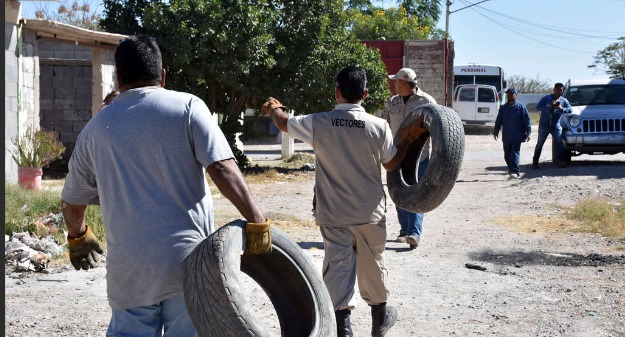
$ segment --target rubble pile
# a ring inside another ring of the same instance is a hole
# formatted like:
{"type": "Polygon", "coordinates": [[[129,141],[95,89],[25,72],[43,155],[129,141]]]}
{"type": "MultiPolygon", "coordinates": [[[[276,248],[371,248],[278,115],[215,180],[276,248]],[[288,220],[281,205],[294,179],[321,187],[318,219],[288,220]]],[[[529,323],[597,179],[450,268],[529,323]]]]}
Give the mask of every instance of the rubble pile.
{"type": "MultiPolygon", "coordinates": [[[[36,234],[27,232],[13,233],[10,236],[5,234],[5,269],[8,270],[7,266],[14,266],[15,271],[35,271],[39,272],[45,270],[52,259],[64,253],[66,243],[61,244],[51,235],[46,236],[39,238],[36,234]]],[[[62,222],[62,214],[52,214],[47,218],[36,222],[37,227],[47,227],[49,233],[53,233],[59,230],[64,231],[57,227],[57,223],[62,222]]]]}

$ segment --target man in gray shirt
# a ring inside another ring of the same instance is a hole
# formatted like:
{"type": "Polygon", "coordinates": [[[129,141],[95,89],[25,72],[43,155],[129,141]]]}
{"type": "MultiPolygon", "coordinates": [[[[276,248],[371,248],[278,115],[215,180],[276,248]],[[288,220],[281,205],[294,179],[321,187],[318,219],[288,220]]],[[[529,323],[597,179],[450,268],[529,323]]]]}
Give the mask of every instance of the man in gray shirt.
{"type": "Polygon", "coordinates": [[[261,227],[266,232],[257,238],[248,237],[247,253],[261,253],[270,251],[269,221],[264,218],[234,160],[234,156],[225,138],[204,102],[193,95],[164,89],[165,77],[159,46],[147,36],[131,36],[120,43],[115,52],[116,73],[120,94],[90,120],[79,136],[69,164],[69,170],[62,194],[62,209],[67,224],[70,261],[77,270],[95,268],[98,255],[104,251],[84,219],[87,205],[99,203],[106,232],[107,254],[107,293],[112,316],[106,336],[197,336],[184,302],[183,285],[185,259],[198,244],[214,231],[212,198],[206,179],[207,172],[222,194],[231,201],[248,221],[248,229],[261,227]]]}
{"type": "Polygon", "coordinates": [[[337,321],[337,336],[353,336],[349,317],[354,306],[352,302],[357,277],[361,296],[371,308],[372,320],[372,337],[384,336],[396,321],[397,313],[395,307],[386,305],[390,294],[388,287],[388,272],[385,266],[384,254],[386,239],[386,198],[381,177],[381,166],[390,171],[397,168],[407,151],[409,144],[423,132],[421,125],[403,130],[401,140],[394,146],[391,129],[383,119],[368,114],[360,104],[369,95],[366,86],[366,74],[358,67],[348,66],[337,75],[335,97],[338,104],[332,111],[289,118],[280,102],[271,97],[263,106],[264,113],[269,116],[280,130],[311,145],[315,151],[316,159],[315,189],[316,199],[315,220],[320,229],[324,242],[323,278],[332,300],[337,321]]]}

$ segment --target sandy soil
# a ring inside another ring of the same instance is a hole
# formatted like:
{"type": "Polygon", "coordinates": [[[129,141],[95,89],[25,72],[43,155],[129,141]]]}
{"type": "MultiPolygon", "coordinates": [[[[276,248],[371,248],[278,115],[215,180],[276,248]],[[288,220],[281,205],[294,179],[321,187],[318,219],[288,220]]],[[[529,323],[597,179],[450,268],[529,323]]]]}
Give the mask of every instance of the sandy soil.
{"type": "MultiPolygon", "coordinates": [[[[561,169],[551,164],[549,144],[544,148],[542,169],[532,170],[530,166],[535,139],[522,145],[522,180],[508,180],[501,144],[488,135],[468,130],[465,157],[459,178],[450,195],[440,207],[426,215],[422,242],[416,250],[411,250],[404,244],[393,242],[399,231],[393,203],[389,203],[388,242],[386,256],[392,293],[390,303],[398,307],[399,319],[387,337],[419,336],[590,336],[594,337],[625,336],[625,243],[607,239],[595,234],[569,233],[554,227],[543,228],[540,219],[555,218],[564,208],[584,199],[599,197],[615,201],[625,199],[625,155],[575,157],[570,167],[561,169]],[[466,264],[479,265],[483,270],[467,268],[466,264]],[[536,219],[529,222],[511,219],[536,219]]],[[[17,273],[7,270],[5,277],[5,336],[104,336],[110,315],[105,293],[104,268],[78,272],[66,266],[45,273],[17,273]]],[[[251,185],[263,209],[278,216],[313,220],[310,210],[313,181],[311,176],[286,183],[251,185]]],[[[321,238],[314,226],[298,228],[286,226],[287,230],[320,270],[323,256],[321,238]]],[[[355,336],[370,336],[370,309],[357,295],[352,320],[355,336]]],[[[233,214],[233,206],[217,195],[216,202],[221,214],[233,214]]],[[[270,311],[270,305],[254,303],[270,311]]],[[[252,284],[250,292],[256,293],[252,284]]]]}

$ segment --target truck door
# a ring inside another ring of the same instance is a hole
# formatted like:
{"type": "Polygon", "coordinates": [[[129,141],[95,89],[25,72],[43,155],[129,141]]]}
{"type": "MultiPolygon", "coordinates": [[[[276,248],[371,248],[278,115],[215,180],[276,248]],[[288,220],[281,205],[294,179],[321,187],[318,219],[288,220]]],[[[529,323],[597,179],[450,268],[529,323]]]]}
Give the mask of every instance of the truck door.
{"type": "Polygon", "coordinates": [[[458,87],[458,90],[454,98],[453,105],[454,110],[458,113],[459,116],[462,121],[472,121],[476,120],[476,87],[470,86],[472,87],[458,87]]]}
{"type": "Polygon", "coordinates": [[[498,113],[498,100],[496,91],[489,87],[478,87],[476,115],[475,121],[493,122],[495,121],[498,113]]]}

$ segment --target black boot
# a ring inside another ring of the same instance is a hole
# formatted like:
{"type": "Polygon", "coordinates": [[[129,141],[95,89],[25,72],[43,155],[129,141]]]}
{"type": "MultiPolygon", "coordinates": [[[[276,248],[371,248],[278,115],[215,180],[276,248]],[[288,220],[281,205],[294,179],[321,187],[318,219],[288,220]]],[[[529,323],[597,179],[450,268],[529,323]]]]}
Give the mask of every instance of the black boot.
{"type": "Polygon", "coordinates": [[[342,309],[344,310],[335,311],[335,315],[337,324],[337,337],[353,337],[353,333],[351,328],[350,317],[351,311],[348,309],[342,309]]]}
{"type": "Polygon", "coordinates": [[[372,337],[381,337],[385,336],[388,331],[395,323],[397,319],[397,311],[395,307],[391,306],[387,306],[385,302],[377,305],[371,305],[372,325],[372,337]]]}
{"type": "Polygon", "coordinates": [[[533,163],[532,165],[533,169],[539,169],[539,162],[537,158],[533,158],[533,163]]]}

